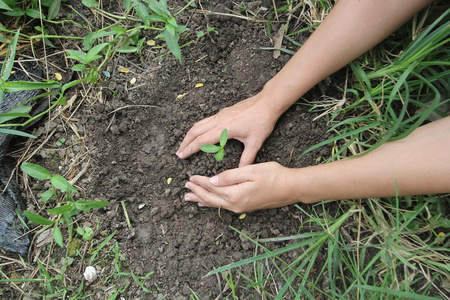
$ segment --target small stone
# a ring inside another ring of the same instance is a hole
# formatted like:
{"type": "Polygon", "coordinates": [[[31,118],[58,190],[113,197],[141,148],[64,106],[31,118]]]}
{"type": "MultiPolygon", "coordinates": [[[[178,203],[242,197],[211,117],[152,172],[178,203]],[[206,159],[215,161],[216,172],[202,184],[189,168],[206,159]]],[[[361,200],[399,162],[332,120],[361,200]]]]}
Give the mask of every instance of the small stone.
{"type": "Polygon", "coordinates": [[[91,266],[88,266],[85,270],[84,274],[84,278],[91,283],[95,281],[96,280],[98,276],[95,267],[91,266]]]}

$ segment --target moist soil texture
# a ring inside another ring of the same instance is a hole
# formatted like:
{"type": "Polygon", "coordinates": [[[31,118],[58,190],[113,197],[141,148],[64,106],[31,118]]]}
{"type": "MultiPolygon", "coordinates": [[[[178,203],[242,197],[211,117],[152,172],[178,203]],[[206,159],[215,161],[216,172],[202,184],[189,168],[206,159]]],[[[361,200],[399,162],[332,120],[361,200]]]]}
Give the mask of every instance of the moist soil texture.
{"type": "MultiPolygon", "coordinates": [[[[204,276],[218,267],[250,257],[263,251],[237,231],[255,239],[288,236],[319,229],[302,224],[308,217],[295,206],[247,213],[245,216],[214,208],[200,208],[194,203],[184,201],[185,183],[193,174],[209,176],[237,167],[244,146],[238,141],[230,140],[226,147],[226,157],[217,163],[213,155],[199,152],[181,161],[175,153],[184,136],[194,123],[259,92],[267,81],[276,74],[289,59],[290,55],[282,52],[276,60],[272,52],[259,47],[273,47],[273,38],[281,23],[272,22],[269,35],[267,22],[254,22],[236,17],[201,13],[189,7],[177,16],[177,22],[188,27],[190,31],[183,35],[180,43],[194,42],[182,49],[183,65],[164,48],[158,49],[145,48],[141,54],[116,54],[106,67],[110,77],[102,76],[97,85],[72,89],[67,97],[76,96],[74,103],[59,115],[41,122],[34,132],[39,138],[31,142],[17,141],[27,144],[27,153],[33,153],[30,160],[70,179],[77,178],[76,185],[82,199],[109,201],[110,205],[88,213],[81,213],[77,219],[77,226],[94,228],[94,238],[100,242],[115,232],[107,247],[119,242],[122,270],[141,276],[155,272],[144,281],[149,293],[131,282],[117,282],[117,287],[128,286],[121,294],[127,299],[186,299],[195,292],[201,299],[224,298],[232,292],[222,276],[204,276]],[[195,33],[201,30],[206,32],[208,27],[215,29],[197,41],[195,33]],[[62,147],[56,145],[62,138],[67,139],[62,147]]],[[[280,119],[257,155],[255,163],[274,161],[288,167],[304,167],[317,164],[331,153],[331,144],[299,157],[304,150],[330,137],[324,119],[313,120],[317,115],[310,112],[304,100],[313,101],[325,94],[339,98],[338,87],[341,78],[337,74],[321,83],[290,108],[280,119]]],[[[202,4],[204,10],[222,13],[239,10],[231,1],[209,1],[202,4]]],[[[91,291],[94,298],[105,299],[111,294],[99,283],[85,283],[84,289],[91,291]]],[[[74,275],[66,284],[79,287],[83,267],[76,263],[65,273],[74,275]]],[[[100,276],[108,275],[115,266],[112,259],[105,255],[105,260],[96,266],[100,276]]],[[[240,299],[252,298],[255,290],[241,288],[247,285],[243,278],[235,291],[240,299]]],[[[29,188],[26,192],[29,210],[38,210],[40,204],[29,194],[29,188]]],[[[276,279],[267,284],[267,290],[274,293],[284,281],[276,279]]],[[[182,1],[170,1],[169,6],[176,12],[186,4],[182,1]]],[[[238,269],[248,276],[253,276],[253,264],[238,269]]],[[[30,257],[42,250],[34,241],[30,249],[30,257]]],[[[336,210],[337,203],[326,203],[323,208],[332,212],[336,210]]],[[[266,243],[266,248],[275,249],[287,243],[266,243]]],[[[44,183],[29,179],[31,190],[44,183]]],[[[307,38],[308,32],[295,36],[296,40],[303,41],[307,38]]],[[[116,4],[106,2],[104,9],[113,11],[116,4]]],[[[286,259],[293,258],[299,253],[291,252],[286,255],[286,259]]],[[[299,205],[306,211],[311,211],[311,206],[299,205]]],[[[87,17],[94,17],[91,11],[85,11],[87,17]]],[[[142,33],[150,40],[153,33],[142,33]]],[[[92,18],[94,26],[100,21],[92,18]]],[[[294,45],[284,42],[283,47],[294,45]]]]}

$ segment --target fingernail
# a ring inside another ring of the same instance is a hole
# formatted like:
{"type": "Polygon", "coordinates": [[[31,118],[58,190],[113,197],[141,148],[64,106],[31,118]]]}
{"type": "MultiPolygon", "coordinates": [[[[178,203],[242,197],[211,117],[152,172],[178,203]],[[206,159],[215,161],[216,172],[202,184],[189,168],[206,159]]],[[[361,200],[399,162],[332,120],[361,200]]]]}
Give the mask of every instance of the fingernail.
{"type": "Polygon", "coordinates": [[[180,158],[181,158],[182,152],[178,151],[177,150],[176,155],[180,158]]]}
{"type": "Polygon", "coordinates": [[[211,184],[216,185],[219,183],[219,179],[218,176],[214,176],[209,179],[209,180],[211,184]]]}
{"type": "Polygon", "coordinates": [[[185,187],[185,188],[190,189],[188,182],[187,184],[186,182],[185,187]]]}
{"type": "Polygon", "coordinates": [[[191,201],[191,198],[187,196],[185,196],[184,200],[187,201],[191,201]]]}

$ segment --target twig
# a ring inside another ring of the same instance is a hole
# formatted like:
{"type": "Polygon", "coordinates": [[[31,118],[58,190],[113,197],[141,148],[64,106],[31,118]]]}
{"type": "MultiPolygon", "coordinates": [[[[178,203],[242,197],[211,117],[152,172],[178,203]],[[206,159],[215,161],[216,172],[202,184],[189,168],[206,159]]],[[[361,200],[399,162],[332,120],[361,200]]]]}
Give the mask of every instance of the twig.
{"type": "Polygon", "coordinates": [[[125,105],[125,106],[118,108],[109,113],[108,114],[108,115],[124,109],[136,107],[141,107],[158,108],[162,108],[162,107],[151,105],[125,105]]]}
{"type": "Polygon", "coordinates": [[[125,205],[124,201],[121,201],[122,206],[126,220],[127,224],[130,230],[131,228],[132,230],[132,225],[131,225],[127,210],[125,205]]]}
{"type": "MultiPolygon", "coordinates": [[[[252,22],[265,23],[268,21],[266,20],[254,19],[254,18],[237,15],[228,13],[222,13],[204,10],[200,10],[196,9],[191,12],[197,13],[201,13],[206,15],[210,14],[211,15],[218,15],[222,16],[233,17],[243,19],[252,22]]],[[[272,21],[272,23],[277,23],[282,21],[272,21]]]]}

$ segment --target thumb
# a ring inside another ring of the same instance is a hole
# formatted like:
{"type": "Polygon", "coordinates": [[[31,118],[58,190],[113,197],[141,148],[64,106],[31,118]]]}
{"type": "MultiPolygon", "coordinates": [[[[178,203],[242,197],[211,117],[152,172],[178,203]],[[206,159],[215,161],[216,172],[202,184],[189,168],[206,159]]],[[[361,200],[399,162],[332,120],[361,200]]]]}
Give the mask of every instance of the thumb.
{"type": "Polygon", "coordinates": [[[239,168],[249,165],[250,165],[254,162],[256,155],[260,148],[260,146],[249,145],[245,145],[245,147],[240,160],[239,164],[239,168]]]}
{"type": "Polygon", "coordinates": [[[209,179],[210,183],[214,185],[215,186],[226,186],[233,185],[245,182],[249,180],[249,169],[253,167],[251,166],[246,166],[248,167],[238,168],[227,170],[217,175],[212,177],[209,179]]]}

